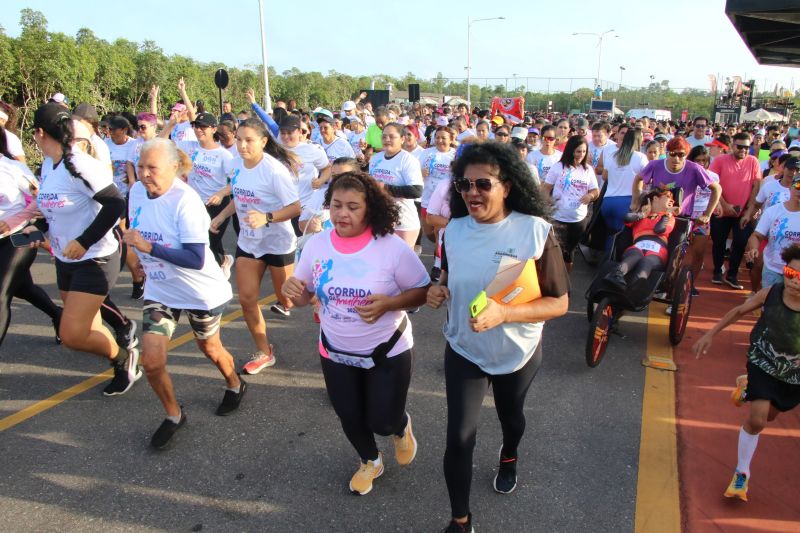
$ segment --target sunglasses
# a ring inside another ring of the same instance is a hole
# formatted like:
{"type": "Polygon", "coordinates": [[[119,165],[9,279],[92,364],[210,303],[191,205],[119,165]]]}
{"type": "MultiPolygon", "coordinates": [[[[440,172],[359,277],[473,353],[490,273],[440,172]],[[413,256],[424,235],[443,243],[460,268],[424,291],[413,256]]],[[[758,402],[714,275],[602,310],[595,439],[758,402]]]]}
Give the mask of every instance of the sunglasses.
{"type": "Polygon", "coordinates": [[[460,193],[468,193],[474,185],[477,191],[489,192],[495,184],[500,183],[499,181],[495,181],[488,178],[479,178],[473,181],[463,177],[461,178],[456,178],[453,183],[456,191],[460,193]]]}
{"type": "Polygon", "coordinates": [[[672,151],[668,153],[670,157],[682,159],[686,157],[687,157],[687,153],[683,152],[672,151]]]}
{"type": "Polygon", "coordinates": [[[148,125],[146,124],[140,124],[142,125],[138,125],[137,129],[141,131],[147,129],[148,125]]]}
{"type": "Polygon", "coordinates": [[[784,276],[789,279],[791,279],[800,280],[800,271],[796,270],[792,268],[787,265],[785,265],[783,271],[784,276]]]}
{"type": "Polygon", "coordinates": [[[500,132],[499,132],[495,134],[495,136],[500,137],[508,137],[509,135],[508,133],[500,132]]]}
{"type": "Polygon", "coordinates": [[[750,148],[750,145],[736,144],[736,149],[741,150],[750,148]]]}

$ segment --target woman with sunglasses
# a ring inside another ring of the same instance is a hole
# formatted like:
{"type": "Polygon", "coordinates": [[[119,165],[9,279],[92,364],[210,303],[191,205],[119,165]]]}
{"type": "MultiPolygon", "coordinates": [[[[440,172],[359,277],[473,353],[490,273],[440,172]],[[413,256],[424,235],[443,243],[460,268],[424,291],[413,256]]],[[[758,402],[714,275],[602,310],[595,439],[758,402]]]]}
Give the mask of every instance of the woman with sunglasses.
{"type": "Polygon", "coordinates": [[[541,131],[541,147],[537,150],[531,151],[528,155],[526,159],[528,163],[532,164],[536,167],[540,180],[546,177],[551,167],[560,160],[563,154],[555,148],[556,142],[556,128],[552,125],[545,125],[541,131]]]}
{"type": "Polygon", "coordinates": [[[389,123],[384,126],[381,137],[383,150],[372,157],[369,164],[369,173],[379,182],[380,186],[392,196],[400,209],[400,217],[398,225],[394,232],[414,250],[415,245],[420,229],[420,220],[413,201],[422,196],[424,184],[420,163],[418,159],[402,149],[402,125],[395,123],[389,123]]]}
{"type": "Polygon", "coordinates": [[[448,312],[445,327],[445,371],[447,406],[447,440],[444,461],[444,473],[450,499],[452,519],[445,532],[460,533],[473,531],[469,499],[478,421],[487,387],[490,383],[502,431],[502,446],[499,451],[499,467],[494,480],[494,490],[505,495],[516,488],[518,448],[525,430],[524,401],[542,359],[542,332],[545,321],[565,314],[568,306],[568,281],[561,253],[550,224],[543,218],[549,210],[540,189],[535,186],[526,164],[511,147],[495,142],[468,145],[455,161],[453,187],[450,199],[451,217],[442,246],[442,270],[440,282],[428,290],[428,305],[436,309],[446,302],[448,312]],[[534,260],[542,297],[528,303],[508,305],[489,299],[479,313],[470,313],[471,304],[496,276],[500,257],[509,257],[518,261],[534,260]]]}
{"type": "Polygon", "coordinates": [[[568,140],[560,161],[554,164],[549,171],[542,185],[543,192],[553,201],[555,208],[552,218],[554,230],[560,245],[567,271],[571,273],[575,251],[586,228],[588,209],[588,205],[599,197],[600,191],[594,170],[588,163],[588,145],[584,136],[574,135],[568,140]]]}
{"type": "Polygon", "coordinates": [[[495,129],[494,136],[494,140],[504,144],[510,144],[510,128],[504,125],[500,125],[495,129]]]}
{"type": "MultiPolygon", "coordinates": [[[[758,444],[760,433],[781,414],[794,409],[800,402],[800,367],[797,363],[800,359],[800,244],[796,241],[780,251],[781,275],[773,285],[765,287],[742,304],[733,308],[692,346],[697,357],[706,355],[711,347],[714,335],[757,310],[761,310],[761,315],[750,333],[750,344],[747,354],[747,374],[736,378],[736,388],[730,397],[738,407],[744,402],[750,402],[750,409],[739,431],[737,453],[738,461],[731,482],[724,493],[725,497],[747,501],[749,484],[751,476],[750,465],[758,444]]],[[[800,210],[800,204],[795,200],[795,208],[800,210]]],[[[800,190],[795,189],[792,194],[796,197],[800,190]]],[[[795,236],[799,228],[795,225],[795,236]]]]}

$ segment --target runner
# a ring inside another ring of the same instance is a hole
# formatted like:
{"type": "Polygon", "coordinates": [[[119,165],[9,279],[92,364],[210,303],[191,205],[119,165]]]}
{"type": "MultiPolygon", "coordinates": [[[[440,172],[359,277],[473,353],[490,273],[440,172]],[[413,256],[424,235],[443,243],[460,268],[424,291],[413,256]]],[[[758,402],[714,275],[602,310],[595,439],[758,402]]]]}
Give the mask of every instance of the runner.
{"type": "Polygon", "coordinates": [[[748,488],[751,477],[750,464],[757,447],[760,433],[781,413],[790,411],[800,403],[800,296],[800,244],[795,243],[781,251],[781,260],[785,265],[782,271],[783,279],[761,290],[742,304],[733,308],[693,345],[697,357],[707,354],[712,345],[713,336],[756,310],[762,309],[761,315],[750,334],[750,345],[747,355],[747,375],[737,378],[737,387],[731,398],[737,406],[744,402],[750,402],[750,409],[743,425],[739,430],[737,467],[723,496],[747,501],[748,488]]]}
{"type": "Polygon", "coordinates": [[[364,496],[372,490],[374,480],[384,473],[384,457],[377,447],[373,434],[394,435],[395,457],[398,464],[407,465],[413,461],[418,448],[410,417],[406,411],[406,401],[414,356],[411,326],[405,310],[423,305],[430,281],[420,260],[400,239],[392,235],[393,227],[398,224],[400,208],[371,177],[361,172],[348,172],[338,176],[330,185],[326,197],[335,229],[312,236],[304,248],[295,277],[288,278],[282,292],[298,306],[307,306],[313,294],[319,299],[321,324],[319,347],[322,369],[329,397],[347,437],[359,455],[362,462],[348,484],[351,491],[364,496]]]}
{"type": "Polygon", "coordinates": [[[555,149],[556,135],[556,128],[551,125],[547,125],[542,128],[541,134],[542,142],[540,148],[529,153],[527,159],[528,162],[536,166],[540,180],[545,178],[553,164],[559,161],[563,154],[559,151],[555,149]]]}
{"type": "Polygon", "coordinates": [[[635,178],[648,163],[646,156],[640,150],[643,135],[640,128],[627,129],[619,148],[606,158],[607,151],[602,154],[603,163],[602,176],[607,185],[606,191],[601,206],[601,213],[608,231],[605,248],[606,252],[610,251],[615,234],[623,229],[625,217],[629,211],[632,185],[635,178]]]}
{"type": "MultiPolygon", "coordinates": [[[[110,169],[87,154],[72,152],[73,128],[70,114],[57,104],[45,104],[37,109],[34,115],[34,140],[47,158],[42,167],[42,183],[35,201],[46,220],[40,227],[49,229],[49,238],[56,261],[57,283],[64,306],[59,332],[65,346],[109,358],[114,368],[114,378],[104,390],[105,395],[125,394],[141,375],[138,366],[139,353],[135,346],[122,347],[101,323],[99,308],[118,277],[120,260],[117,243],[111,230],[124,211],[125,203],[114,183],[110,169]]],[[[22,232],[31,233],[36,228],[29,226],[22,232]]]]}
{"type": "Polygon", "coordinates": [[[544,321],[566,314],[568,304],[568,280],[561,252],[550,225],[541,217],[549,210],[543,195],[533,183],[525,163],[508,147],[490,142],[467,146],[453,168],[455,193],[450,200],[452,218],[447,227],[443,246],[442,272],[439,284],[429,288],[427,302],[434,310],[447,301],[447,321],[443,329],[447,344],[445,350],[445,372],[447,403],[447,443],[444,458],[444,473],[450,499],[452,518],[446,532],[473,532],[469,501],[478,419],[487,385],[491,384],[498,416],[502,428],[503,442],[499,452],[499,468],[494,480],[494,490],[505,495],[517,486],[517,450],[525,429],[524,403],[527,392],[539,367],[542,355],[541,338],[544,321]],[[510,254],[517,260],[535,259],[542,297],[530,303],[511,306],[499,304],[489,299],[485,308],[474,318],[470,317],[470,304],[496,275],[499,258],[510,254]]]}
{"type": "Polygon", "coordinates": [[[243,369],[246,374],[255,374],[267,367],[275,364],[274,350],[268,339],[265,322],[258,303],[262,279],[268,267],[279,303],[273,304],[270,309],[281,316],[290,316],[291,301],[280,292],[285,280],[292,275],[295,256],[296,238],[290,220],[302,212],[293,175],[297,167],[293,156],[272,138],[263,122],[258,119],[248,119],[237,128],[237,142],[241,159],[234,160],[232,181],[234,201],[211,221],[211,233],[223,226],[234,211],[240,222],[240,231],[237,242],[236,261],[236,280],[239,293],[239,301],[249,330],[257,349],[243,369]]]}
{"type": "Polygon", "coordinates": [[[316,120],[319,126],[320,144],[327,155],[330,163],[340,157],[347,157],[354,158],[355,156],[353,149],[346,138],[337,136],[337,131],[334,127],[334,118],[324,113],[317,114],[316,120]]]}
{"type": "MultiPolygon", "coordinates": [[[[693,221],[689,255],[692,272],[692,296],[699,296],[699,291],[695,286],[704,262],[706,246],[710,230],[708,219],[704,217],[713,194],[712,188],[698,186],[696,190],[692,216],[693,221]]],[[[705,169],[712,182],[719,184],[719,176],[708,169],[711,160],[710,151],[707,147],[698,145],[691,149],[686,160],[699,164],[705,169]]],[[[711,213],[718,214],[720,208],[716,207],[711,213]]]]}
{"type": "Polygon", "coordinates": [[[438,185],[444,180],[450,182],[452,178],[451,166],[457,152],[453,146],[455,131],[448,127],[438,127],[434,135],[434,146],[425,150],[420,157],[421,170],[424,181],[423,192],[421,198],[421,215],[423,222],[423,231],[429,240],[436,242],[436,235],[433,227],[427,223],[427,209],[431,198],[438,185]]]}
{"type": "Polygon", "coordinates": [[[176,177],[180,162],[177,146],[165,139],[155,139],[143,145],[136,168],[141,181],[132,187],[129,205],[131,228],[124,233],[124,242],[138,251],[148,279],[144,294],[142,361],[147,378],[166,411],[166,418],[151,438],[151,446],[158,449],[167,447],[176,431],[186,423],[186,415],[177,401],[171,379],[166,369],[168,345],[182,312],[186,312],[198,347],[217,367],[226,381],[225,394],[215,413],[221,416],[228,415],[239,407],[248,385],[236,375],[233,358],[220,341],[220,322],[226,304],[232,297],[231,288],[219,266],[214,262],[209,245],[209,219],[203,208],[203,202],[192,188],[176,177]]]}

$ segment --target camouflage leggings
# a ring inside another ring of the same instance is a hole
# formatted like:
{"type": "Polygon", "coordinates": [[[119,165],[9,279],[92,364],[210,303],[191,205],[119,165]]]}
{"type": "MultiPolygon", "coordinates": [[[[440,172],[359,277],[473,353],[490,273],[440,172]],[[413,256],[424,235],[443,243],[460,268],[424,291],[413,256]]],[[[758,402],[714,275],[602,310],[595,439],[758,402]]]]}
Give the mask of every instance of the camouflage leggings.
{"type": "Polygon", "coordinates": [[[220,328],[222,315],[225,305],[209,310],[190,310],[174,309],[155,301],[145,300],[143,304],[143,332],[147,333],[165,336],[171,338],[175,331],[182,311],[186,311],[191,328],[196,339],[201,340],[206,340],[217,334],[220,328]]]}

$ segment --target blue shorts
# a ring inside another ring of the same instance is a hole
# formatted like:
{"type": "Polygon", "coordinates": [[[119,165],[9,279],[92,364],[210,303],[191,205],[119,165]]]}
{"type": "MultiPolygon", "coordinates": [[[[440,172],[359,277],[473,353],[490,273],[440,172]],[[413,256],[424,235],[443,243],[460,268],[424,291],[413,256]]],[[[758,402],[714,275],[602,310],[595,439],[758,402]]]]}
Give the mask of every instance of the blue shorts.
{"type": "Polygon", "coordinates": [[[783,281],[783,273],[776,272],[771,270],[764,266],[762,272],[762,288],[766,288],[776,284],[783,281]]]}

